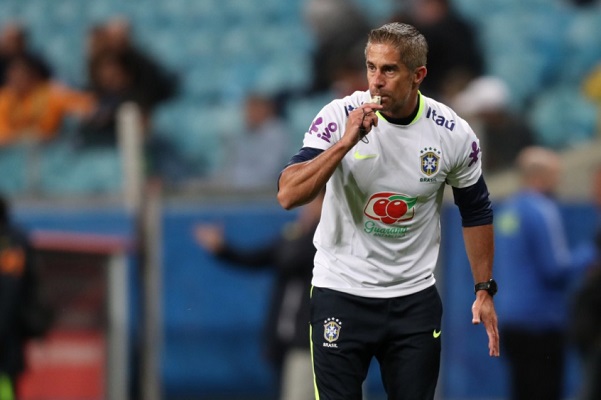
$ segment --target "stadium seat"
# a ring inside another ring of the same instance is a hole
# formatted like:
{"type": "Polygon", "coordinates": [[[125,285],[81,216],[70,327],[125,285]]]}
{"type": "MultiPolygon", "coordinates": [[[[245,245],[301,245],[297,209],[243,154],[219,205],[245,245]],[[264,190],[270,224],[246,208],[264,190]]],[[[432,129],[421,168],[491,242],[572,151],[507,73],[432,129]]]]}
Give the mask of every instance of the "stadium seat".
{"type": "Polygon", "coordinates": [[[0,1],[0,26],[5,24],[5,23],[13,21],[18,14],[17,7],[17,3],[15,2],[4,1],[0,1]]]}
{"type": "Polygon", "coordinates": [[[86,73],[84,55],[83,51],[85,46],[83,38],[85,33],[74,29],[70,34],[66,35],[55,34],[51,36],[46,36],[45,44],[43,47],[43,53],[47,59],[52,60],[52,64],[53,74],[56,79],[72,87],[82,87],[85,85],[86,73]],[[65,57],[68,53],[69,57],[65,57]]]}
{"type": "Polygon", "coordinates": [[[544,91],[539,95],[530,112],[530,120],[537,136],[537,142],[542,145],[557,149],[567,148],[583,144],[593,139],[597,131],[598,111],[597,107],[584,98],[580,92],[570,85],[561,85],[544,91]]]}
{"type": "Polygon", "coordinates": [[[229,65],[229,69],[224,66],[220,69],[215,68],[215,65],[222,65],[218,62],[212,65],[195,65],[184,77],[185,84],[183,88],[183,94],[187,100],[194,100],[201,103],[211,100],[215,102],[221,101],[227,94],[226,92],[228,87],[233,87],[241,90],[247,86],[246,81],[249,81],[243,73],[250,71],[248,66],[229,65]],[[237,70],[232,72],[232,68],[237,70]],[[238,70],[243,71],[237,73],[238,70]]]}
{"type": "Polygon", "coordinates": [[[16,145],[12,146],[4,146],[0,147],[0,171],[3,171],[0,175],[0,192],[6,195],[11,195],[22,194],[28,190],[32,184],[31,179],[35,175],[35,171],[30,164],[30,162],[34,156],[34,149],[26,145],[16,145]]]}
{"type": "Polygon", "coordinates": [[[368,14],[367,16],[370,21],[374,24],[380,24],[387,21],[393,13],[398,6],[398,2],[390,0],[370,1],[372,0],[354,0],[355,3],[368,14]]]}
{"type": "Polygon", "coordinates": [[[58,141],[46,147],[40,157],[41,174],[40,179],[40,188],[42,192],[52,196],[77,196],[97,194],[112,195],[120,193],[122,182],[121,160],[118,151],[113,148],[91,149],[81,149],[73,147],[69,141],[58,141]]]}
{"type": "Polygon", "coordinates": [[[598,7],[593,9],[579,10],[574,15],[570,24],[566,28],[563,36],[566,41],[566,53],[560,65],[562,66],[562,80],[575,84],[579,84],[585,74],[589,72],[595,65],[601,61],[601,43],[598,41],[601,36],[601,9],[598,7]]]}
{"type": "Polygon", "coordinates": [[[49,14],[45,17],[62,26],[62,30],[70,31],[74,29],[81,30],[86,28],[87,23],[87,19],[85,3],[77,0],[57,0],[52,2],[52,7],[49,7],[49,14]]]}
{"type": "Polygon", "coordinates": [[[200,105],[196,102],[176,102],[159,108],[154,119],[155,134],[159,137],[167,141],[173,146],[173,150],[177,156],[182,158],[182,162],[188,170],[187,174],[199,176],[210,173],[219,165],[222,154],[224,136],[226,131],[233,132],[239,129],[239,112],[233,113],[225,107],[215,104],[200,105]]]}
{"type": "Polygon", "coordinates": [[[179,71],[184,70],[189,63],[189,56],[186,46],[181,44],[185,42],[185,38],[178,32],[174,32],[163,28],[155,30],[147,42],[146,48],[152,56],[166,65],[170,70],[179,71]]]}
{"type": "Polygon", "coordinates": [[[283,90],[301,90],[310,84],[311,74],[311,69],[310,60],[298,54],[294,55],[290,54],[289,56],[276,57],[267,65],[261,69],[253,86],[255,88],[262,92],[269,93],[277,93],[283,90]]]}
{"type": "Polygon", "coordinates": [[[481,45],[484,51],[488,73],[501,78],[509,85],[514,101],[513,105],[516,109],[521,107],[546,85],[553,82],[559,74],[559,67],[563,54],[563,37],[554,33],[560,31],[569,23],[569,19],[557,10],[550,7],[544,11],[536,11],[527,9],[520,12],[514,11],[506,11],[486,17],[480,28],[482,39],[481,45]]]}

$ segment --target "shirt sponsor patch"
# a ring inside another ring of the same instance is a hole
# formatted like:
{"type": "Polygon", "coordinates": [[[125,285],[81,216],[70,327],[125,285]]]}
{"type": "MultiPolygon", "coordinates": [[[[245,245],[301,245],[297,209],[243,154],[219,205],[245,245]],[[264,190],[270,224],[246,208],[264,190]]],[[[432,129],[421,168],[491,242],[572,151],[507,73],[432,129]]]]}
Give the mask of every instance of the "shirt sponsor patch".
{"type": "Polygon", "coordinates": [[[404,221],[411,220],[414,216],[414,206],[418,199],[404,194],[389,192],[380,192],[372,195],[365,206],[364,213],[369,218],[383,223],[389,225],[404,221]]]}
{"type": "Polygon", "coordinates": [[[309,129],[309,134],[314,134],[319,138],[320,138],[330,144],[332,134],[337,131],[338,127],[337,123],[333,122],[325,123],[324,125],[324,119],[320,116],[313,121],[309,129]]]}
{"type": "Polygon", "coordinates": [[[471,145],[472,150],[469,156],[471,160],[469,164],[468,163],[468,167],[470,167],[475,164],[478,160],[480,149],[477,144],[474,140],[471,145]]]}

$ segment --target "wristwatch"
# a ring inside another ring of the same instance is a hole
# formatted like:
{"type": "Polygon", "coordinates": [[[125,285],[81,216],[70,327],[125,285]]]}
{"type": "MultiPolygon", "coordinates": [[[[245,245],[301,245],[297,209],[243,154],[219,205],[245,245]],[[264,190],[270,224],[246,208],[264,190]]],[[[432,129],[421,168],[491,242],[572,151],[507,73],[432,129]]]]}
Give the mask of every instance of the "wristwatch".
{"type": "Polygon", "coordinates": [[[491,278],[489,281],[477,283],[474,287],[474,293],[476,293],[481,290],[484,290],[488,292],[491,296],[491,297],[495,295],[497,292],[498,288],[497,284],[495,280],[491,278]]]}

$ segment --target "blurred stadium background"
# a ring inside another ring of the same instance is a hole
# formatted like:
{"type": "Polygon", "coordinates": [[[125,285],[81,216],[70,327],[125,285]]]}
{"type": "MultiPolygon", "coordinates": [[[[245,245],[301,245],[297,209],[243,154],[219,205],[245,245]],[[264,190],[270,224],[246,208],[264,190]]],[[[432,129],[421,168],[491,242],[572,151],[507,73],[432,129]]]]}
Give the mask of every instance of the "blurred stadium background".
{"type": "MultiPolygon", "coordinates": [[[[316,43],[302,15],[304,0],[50,0],[1,0],[0,24],[19,20],[29,29],[33,48],[51,63],[57,79],[78,88],[85,84],[85,36],[90,27],[118,14],[128,17],[133,25],[135,42],[180,76],[182,84],[177,96],[156,109],[152,116],[156,134],[177,148],[192,172],[179,179],[146,182],[140,179],[141,161],[136,144],[82,152],[72,148],[68,123],[58,139],[41,146],[21,145],[0,148],[0,190],[15,203],[18,222],[37,235],[37,244],[45,256],[47,270],[69,280],[78,269],[123,270],[115,273],[89,272],[70,285],[72,297],[66,301],[83,303],[68,310],[96,315],[96,322],[72,323],[92,336],[67,336],[67,348],[75,342],[91,352],[86,358],[50,353],[66,374],[71,362],[78,366],[80,376],[70,369],[68,386],[89,388],[88,398],[133,398],[135,392],[143,399],[267,399],[273,379],[259,351],[261,327],[272,277],[269,272],[256,275],[224,269],[193,243],[192,226],[200,221],[224,221],[228,238],[244,247],[266,242],[295,212],[283,212],[275,202],[275,188],[240,193],[223,187],[203,186],[199,175],[218,168],[227,142],[233,140],[242,127],[241,109],[244,96],[251,91],[270,93],[305,89],[311,82],[311,53],[316,43]],[[89,294],[90,283],[99,279],[104,283],[89,294]]],[[[601,61],[601,5],[578,6],[566,0],[452,0],[455,9],[475,26],[485,58],[486,73],[503,79],[510,88],[512,108],[522,110],[534,128],[539,143],[561,151],[568,166],[561,195],[570,238],[574,243],[593,235],[595,211],[590,202],[587,182],[591,166],[600,161],[598,105],[581,94],[582,79],[601,61]]],[[[503,399],[507,394],[503,361],[488,359],[484,331],[470,325],[471,277],[462,248],[457,212],[450,206],[445,208],[444,250],[438,281],[445,299],[445,345],[439,399],[503,399]]],[[[286,105],[292,154],[299,147],[305,130],[328,96],[320,95],[294,99],[286,105]]],[[[394,0],[347,0],[356,2],[375,27],[404,5],[394,0]]],[[[510,171],[488,178],[496,202],[516,188],[514,174],[510,171]]],[[[366,385],[370,400],[384,397],[375,365],[366,385]]],[[[579,382],[578,364],[570,360],[566,397],[573,396],[579,382]]],[[[38,383],[56,379],[51,362],[38,359],[38,383]]],[[[62,287],[54,278],[50,293],[62,287]]]]}

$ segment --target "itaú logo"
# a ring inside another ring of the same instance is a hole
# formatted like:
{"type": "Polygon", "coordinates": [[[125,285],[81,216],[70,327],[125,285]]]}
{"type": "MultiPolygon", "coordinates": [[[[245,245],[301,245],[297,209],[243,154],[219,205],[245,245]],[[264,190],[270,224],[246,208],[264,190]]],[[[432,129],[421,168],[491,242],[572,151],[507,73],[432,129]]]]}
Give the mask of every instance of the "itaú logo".
{"type": "Polygon", "coordinates": [[[410,220],[414,217],[415,209],[413,209],[418,199],[399,193],[385,192],[381,192],[372,195],[365,206],[364,214],[371,219],[382,222],[389,225],[399,222],[410,220]]]}

